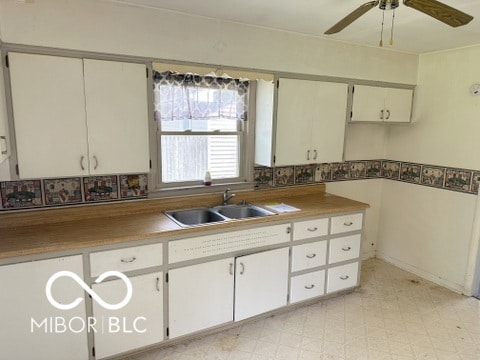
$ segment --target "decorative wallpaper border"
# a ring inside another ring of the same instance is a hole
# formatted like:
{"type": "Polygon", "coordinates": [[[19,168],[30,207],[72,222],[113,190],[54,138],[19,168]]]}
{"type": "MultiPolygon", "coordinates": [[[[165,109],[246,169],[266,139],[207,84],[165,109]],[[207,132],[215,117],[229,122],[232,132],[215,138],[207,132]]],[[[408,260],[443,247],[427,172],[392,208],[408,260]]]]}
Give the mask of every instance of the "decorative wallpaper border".
{"type": "Polygon", "coordinates": [[[130,174],[128,175],[116,175],[66,178],[25,180],[0,182],[0,197],[1,199],[0,210],[8,210],[82,204],[98,202],[124,200],[128,199],[143,198],[147,197],[148,191],[147,183],[148,178],[147,174],[130,174]]]}
{"type": "Polygon", "coordinates": [[[480,182],[480,170],[475,170],[440,166],[382,159],[376,160],[359,160],[342,162],[314,164],[297,166],[285,166],[273,168],[265,167],[254,167],[254,174],[255,187],[259,188],[278,187],[314,183],[381,178],[399,181],[447,190],[477,195],[480,182]]]}
{"type": "MultiPolygon", "coordinates": [[[[480,170],[475,170],[381,159],[314,164],[297,166],[267,167],[254,167],[254,174],[255,188],[282,187],[303,184],[324,183],[340,181],[374,179],[382,178],[441,189],[477,195],[480,184],[480,170]]],[[[134,174],[132,175],[117,175],[47,179],[38,179],[0,182],[0,211],[21,209],[50,207],[112,201],[146,198],[148,194],[148,174],[134,174]]]]}

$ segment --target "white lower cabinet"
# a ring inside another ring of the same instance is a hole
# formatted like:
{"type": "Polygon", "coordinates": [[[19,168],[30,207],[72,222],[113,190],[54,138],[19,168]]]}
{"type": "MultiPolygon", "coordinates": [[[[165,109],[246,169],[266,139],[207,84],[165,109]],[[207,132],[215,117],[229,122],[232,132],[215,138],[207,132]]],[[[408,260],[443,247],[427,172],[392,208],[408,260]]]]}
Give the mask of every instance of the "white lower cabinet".
{"type": "Polygon", "coordinates": [[[355,262],[344,265],[334,267],[328,269],[327,274],[327,293],[335,292],[346,289],[356,286],[358,282],[358,278],[359,262],[355,262]]]}
{"type": "Polygon", "coordinates": [[[291,277],[290,299],[290,303],[294,303],[316,297],[323,295],[325,292],[325,270],[321,270],[295,276],[291,277]]]}
{"type": "Polygon", "coordinates": [[[174,338],[225,323],[233,321],[234,261],[233,257],[220,260],[169,270],[169,290],[168,294],[169,300],[169,337],[174,338]]]}
{"type": "MultiPolygon", "coordinates": [[[[92,302],[95,325],[94,342],[96,359],[100,359],[120,353],[160,342],[164,337],[163,314],[163,272],[156,272],[147,274],[129,277],[132,287],[132,296],[129,302],[123,307],[117,310],[109,310],[93,299],[92,302]]],[[[109,304],[118,304],[127,296],[127,287],[123,280],[119,279],[92,285],[92,289],[104,301],[109,304]]]]}
{"type": "Polygon", "coordinates": [[[287,305],[288,281],[288,248],[282,248],[234,258],[230,258],[169,270],[169,337],[174,338],[229,322],[241,320],[250,317],[287,305]]]}
{"type": "Polygon", "coordinates": [[[236,259],[235,308],[234,319],[237,321],[244,319],[287,305],[288,285],[288,272],[289,252],[289,248],[280,248],[282,249],[273,250],[240,257],[236,259]]]}
{"type": "Polygon", "coordinates": [[[87,342],[85,299],[84,291],[81,285],[74,280],[72,275],[83,281],[82,255],[66,257],[0,266],[0,358],[4,359],[27,360],[62,360],[67,359],[77,360],[89,359],[89,354],[87,342]],[[48,280],[59,271],[68,271],[71,276],[67,275],[56,278],[51,284],[51,298],[54,302],[50,302],[46,294],[48,280]],[[56,303],[63,305],[71,304],[77,299],[81,300],[76,306],[68,310],[62,310],[52,305],[56,303]]]}

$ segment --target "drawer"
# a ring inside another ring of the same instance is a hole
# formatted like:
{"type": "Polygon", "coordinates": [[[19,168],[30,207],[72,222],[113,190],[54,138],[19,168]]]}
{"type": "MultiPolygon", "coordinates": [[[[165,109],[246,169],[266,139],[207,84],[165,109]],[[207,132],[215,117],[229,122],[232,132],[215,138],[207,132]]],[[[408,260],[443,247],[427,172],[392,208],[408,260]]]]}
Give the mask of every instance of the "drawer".
{"type": "Polygon", "coordinates": [[[337,238],[330,239],[329,256],[329,264],[348,260],[357,258],[360,256],[360,252],[361,234],[356,234],[354,235],[337,238]]]}
{"type": "Polygon", "coordinates": [[[146,245],[92,253],[90,255],[90,262],[91,276],[94,277],[98,276],[107,271],[112,271],[114,270],[122,272],[130,271],[145,268],[162,265],[163,256],[162,251],[163,243],[158,243],[156,244],[146,245]]]}
{"type": "Polygon", "coordinates": [[[310,238],[327,235],[328,233],[328,218],[323,218],[321,219],[317,219],[304,221],[294,222],[293,241],[298,240],[310,238]]]}
{"type": "Polygon", "coordinates": [[[357,214],[352,214],[337,216],[331,218],[331,234],[335,234],[345,232],[356,231],[361,229],[363,224],[363,213],[355,213],[357,214]]]}
{"type": "Polygon", "coordinates": [[[335,267],[328,269],[327,278],[327,293],[338,291],[356,286],[358,282],[358,276],[359,262],[353,263],[335,267]]]}
{"type": "Polygon", "coordinates": [[[290,303],[294,303],[316,297],[324,294],[325,276],[325,270],[317,271],[292,277],[291,280],[291,284],[290,303]]]}
{"type": "Polygon", "coordinates": [[[306,244],[293,246],[292,251],[292,272],[303,270],[316,267],[321,266],[326,264],[327,242],[325,239],[324,241],[320,241],[306,244]]]}

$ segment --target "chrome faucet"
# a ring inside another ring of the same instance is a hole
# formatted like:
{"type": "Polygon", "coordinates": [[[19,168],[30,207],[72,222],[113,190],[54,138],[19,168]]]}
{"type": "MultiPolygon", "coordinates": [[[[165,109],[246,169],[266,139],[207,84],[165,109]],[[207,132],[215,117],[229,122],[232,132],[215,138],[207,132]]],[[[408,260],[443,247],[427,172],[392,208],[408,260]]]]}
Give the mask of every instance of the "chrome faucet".
{"type": "Polygon", "coordinates": [[[229,194],[230,189],[228,187],[223,193],[222,200],[222,204],[224,205],[228,205],[229,200],[235,196],[235,194],[229,194]]]}

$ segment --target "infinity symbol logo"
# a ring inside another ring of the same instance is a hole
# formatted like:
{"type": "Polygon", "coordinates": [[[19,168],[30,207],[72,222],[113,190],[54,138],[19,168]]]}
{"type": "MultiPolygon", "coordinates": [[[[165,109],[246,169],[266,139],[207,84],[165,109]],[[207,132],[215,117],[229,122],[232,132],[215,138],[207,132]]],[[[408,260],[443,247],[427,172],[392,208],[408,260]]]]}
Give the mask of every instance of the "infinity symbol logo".
{"type": "Polygon", "coordinates": [[[93,299],[103,307],[110,310],[116,310],[125,306],[130,300],[132,296],[132,285],[127,276],[120,272],[116,271],[108,271],[102,274],[96,279],[95,283],[100,283],[105,279],[113,276],[121,279],[126,285],[127,289],[127,293],[124,299],[119,304],[110,304],[106,302],[95,292],[75,273],[68,271],[61,271],[52,275],[47,282],[46,287],[46,295],[50,303],[55,307],[62,310],[69,310],[75,308],[83,299],[79,297],[69,304],[60,304],[52,297],[51,289],[54,282],[61,277],[69,277],[76,281],[87,293],[91,295],[93,299]]]}

